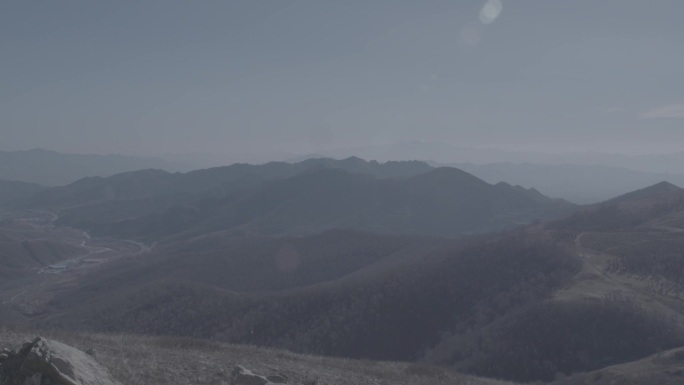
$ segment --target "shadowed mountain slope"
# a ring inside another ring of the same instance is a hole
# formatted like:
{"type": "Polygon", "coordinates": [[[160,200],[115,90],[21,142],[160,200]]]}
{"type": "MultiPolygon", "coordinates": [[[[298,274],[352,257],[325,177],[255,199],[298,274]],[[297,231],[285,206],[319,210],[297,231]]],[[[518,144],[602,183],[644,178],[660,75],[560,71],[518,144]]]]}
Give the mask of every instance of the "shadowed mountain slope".
{"type": "Polygon", "coordinates": [[[535,191],[503,184],[492,186],[462,171],[451,168],[440,168],[413,177],[396,179],[381,179],[334,169],[313,170],[282,180],[267,182],[248,190],[221,197],[203,199],[195,204],[173,207],[161,213],[102,224],[84,222],[79,209],[62,212],[61,218],[62,223],[89,228],[105,234],[144,239],[161,238],[176,234],[186,237],[216,231],[231,230],[232,234],[291,235],[311,234],[333,228],[348,228],[381,233],[448,236],[489,232],[567,213],[574,207],[566,202],[547,198],[535,191]]]}
{"type": "Polygon", "coordinates": [[[559,228],[581,230],[618,230],[622,228],[630,228],[646,224],[652,220],[670,214],[674,214],[684,209],[684,190],[667,182],[661,182],[657,184],[634,191],[578,211],[568,217],[550,224],[552,227],[559,228]]]}
{"type": "MultiPolygon", "coordinates": [[[[538,192],[504,184],[490,185],[459,170],[443,168],[407,178],[385,179],[322,168],[260,185],[249,194],[204,201],[209,208],[186,206],[200,214],[210,211],[215,218],[248,220],[250,227],[240,225],[207,234],[200,229],[211,222],[192,222],[200,236],[170,238],[145,254],[130,255],[73,278],[69,285],[43,287],[50,293],[40,312],[29,313],[27,322],[41,327],[203,337],[226,341],[284,348],[300,352],[371,359],[418,360],[449,366],[464,372],[523,381],[551,381],[560,376],[628,362],[684,344],[684,314],[681,255],[684,208],[677,205],[677,190],[661,185],[611,205],[619,212],[640,213],[639,221],[603,230],[589,222],[569,222],[568,218],[527,226],[503,233],[456,239],[382,235],[339,229],[313,235],[287,236],[286,229],[273,238],[263,229],[286,228],[302,234],[306,224],[326,223],[340,213],[324,198],[329,193],[348,213],[359,197],[380,196],[368,218],[380,218],[386,207],[409,207],[426,211],[434,221],[442,217],[425,209],[430,201],[443,210],[461,210],[461,203],[450,203],[451,196],[469,196],[468,209],[486,201],[486,207],[520,209],[533,202],[550,201],[538,192]],[[650,209],[664,203],[668,210],[650,209]]],[[[600,205],[583,208],[583,215],[599,218],[605,213],[600,205]]],[[[14,294],[5,296],[16,309],[32,296],[22,295],[12,302],[14,294]]]]}
{"type": "Polygon", "coordinates": [[[228,341],[283,347],[303,352],[378,359],[407,360],[419,358],[425,350],[438,342],[443,332],[487,324],[508,311],[545,298],[575,273],[578,261],[552,245],[542,242],[523,244],[514,236],[465,246],[454,241],[428,242],[424,239],[401,239],[338,231],[301,239],[283,239],[257,242],[235,241],[244,244],[227,247],[224,240],[212,245],[207,241],[201,243],[206,249],[192,252],[164,249],[127,267],[84,278],[78,289],[66,291],[54,299],[52,306],[70,311],[47,318],[44,325],[63,327],[159,334],[174,334],[212,337],[228,341]],[[212,270],[217,274],[201,274],[199,269],[212,270]],[[322,253],[323,244],[332,246],[322,253]]]}
{"type": "Polygon", "coordinates": [[[641,200],[661,200],[663,199],[668,200],[667,196],[673,196],[683,192],[681,188],[673,184],[666,181],[662,181],[650,186],[627,193],[606,201],[602,204],[611,204],[622,203],[637,202],[641,200]]]}
{"type": "Polygon", "coordinates": [[[47,187],[36,184],[17,181],[0,180],[0,206],[4,204],[10,204],[14,201],[33,195],[47,187]]]}
{"type": "Polygon", "coordinates": [[[186,173],[169,173],[161,170],[151,169],[141,170],[118,174],[110,177],[96,177],[84,178],[69,185],[50,189],[34,196],[24,202],[25,206],[35,207],[64,208],[100,203],[156,197],[164,195],[193,194],[204,193],[208,195],[222,195],[256,186],[266,181],[285,179],[307,171],[319,169],[340,169],[355,173],[377,176],[381,178],[412,176],[430,170],[430,166],[421,162],[389,162],[381,164],[375,161],[367,162],[358,158],[349,158],[344,160],[320,159],[311,159],[294,164],[282,162],[272,162],[262,165],[241,164],[198,170],[186,173]]]}

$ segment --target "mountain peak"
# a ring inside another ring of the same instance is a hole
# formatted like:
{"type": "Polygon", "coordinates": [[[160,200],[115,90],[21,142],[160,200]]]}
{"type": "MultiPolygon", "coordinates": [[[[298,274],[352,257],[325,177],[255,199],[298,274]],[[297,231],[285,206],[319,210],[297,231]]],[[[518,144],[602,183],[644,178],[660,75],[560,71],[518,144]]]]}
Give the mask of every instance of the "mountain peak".
{"type": "Polygon", "coordinates": [[[365,160],[359,157],[355,156],[351,156],[345,159],[342,159],[342,162],[348,162],[361,163],[363,164],[370,163],[365,160]]]}
{"type": "Polygon", "coordinates": [[[654,195],[657,195],[671,193],[682,190],[681,188],[673,184],[666,181],[662,181],[653,185],[640,189],[630,192],[607,201],[604,203],[618,203],[641,199],[654,195]]]}
{"type": "Polygon", "coordinates": [[[483,184],[488,185],[487,183],[471,174],[460,169],[452,167],[439,167],[431,170],[422,174],[418,175],[413,178],[419,178],[427,180],[449,180],[462,182],[467,181],[473,183],[483,184]]]}
{"type": "Polygon", "coordinates": [[[649,190],[647,191],[656,192],[662,192],[677,191],[681,189],[681,188],[669,182],[665,181],[661,181],[661,182],[655,184],[644,189],[642,190],[644,191],[649,190]]]}

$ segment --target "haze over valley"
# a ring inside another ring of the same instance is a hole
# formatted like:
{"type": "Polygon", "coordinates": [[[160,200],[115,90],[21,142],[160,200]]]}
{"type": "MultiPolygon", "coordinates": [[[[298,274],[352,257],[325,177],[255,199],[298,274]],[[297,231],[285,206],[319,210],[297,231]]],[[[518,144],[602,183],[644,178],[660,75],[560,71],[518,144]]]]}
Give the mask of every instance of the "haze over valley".
{"type": "Polygon", "coordinates": [[[684,2],[620,0],[553,2],[539,0],[409,1],[230,0],[221,2],[105,3],[78,0],[54,3],[8,2],[0,6],[0,237],[0,385],[131,385],[154,384],[242,385],[350,385],[681,384],[684,371],[684,86],[684,2]]]}

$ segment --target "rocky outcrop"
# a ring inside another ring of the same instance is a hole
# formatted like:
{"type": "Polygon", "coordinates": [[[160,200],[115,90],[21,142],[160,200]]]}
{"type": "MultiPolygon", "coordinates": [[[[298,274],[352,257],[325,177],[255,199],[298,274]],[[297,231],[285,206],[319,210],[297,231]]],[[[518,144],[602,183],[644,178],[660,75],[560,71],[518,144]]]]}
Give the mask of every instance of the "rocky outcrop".
{"type": "Polygon", "coordinates": [[[94,358],[79,350],[58,342],[39,337],[29,343],[25,343],[19,351],[9,351],[5,349],[0,355],[0,385],[122,385],[111,376],[106,368],[97,363],[94,358]]]}
{"type": "Polygon", "coordinates": [[[242,366],[238,365],[234,369],[232,373],[232,385],[268,385],[285,384],[287,381],[287,377],[280,375],[263,376],[252,373],[251,371],[242,366]]]}

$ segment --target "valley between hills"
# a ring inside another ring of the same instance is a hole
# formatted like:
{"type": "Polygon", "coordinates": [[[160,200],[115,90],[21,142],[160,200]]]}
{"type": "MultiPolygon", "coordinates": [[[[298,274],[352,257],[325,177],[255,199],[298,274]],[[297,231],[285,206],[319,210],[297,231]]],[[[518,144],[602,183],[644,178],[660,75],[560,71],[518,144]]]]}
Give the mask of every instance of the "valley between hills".
{"type": "Polygon", "coordinates": [[[684,1],[465,1],[169,0],[165,1],[3,1],[0,12],[0,385],[684,385],[684,1]]]}
{"type": "MultiPolygon", "coordinates": [[[[175,360],[166,344],[188,355],[225,354],[248,346],[258,368],[281,356],[326,376],[320,363],[366,373],[353,383],[395,383],[412,370],[422,373],[410,383],[496,383],[488,378],[518,383],[533,382],[564,384],[640,384],[650,377],[665,385],[681,383],[684,334],[684,190],[664,182],[593,205],[581,206],[545,196],[535,190],[502,183],[490,184],[454,167],[433,168],[419,162],[372,162],[351,158],[340,161],[317,158],[294,164],[236,165],[184,173],[143,170],[106,177],[85,178],[68,185],[5,194],[0,220],[0,339],[13,343],[37,330],[78,345],[92,345],[104,350],[123,349],[114,355],[135,354],[122,340],[164,360],[175,360]]],[[[136,377],[113,369],[122,379],[136,377]]],[[[215,378],[202,383],[223,383],[215,378]]]]}

